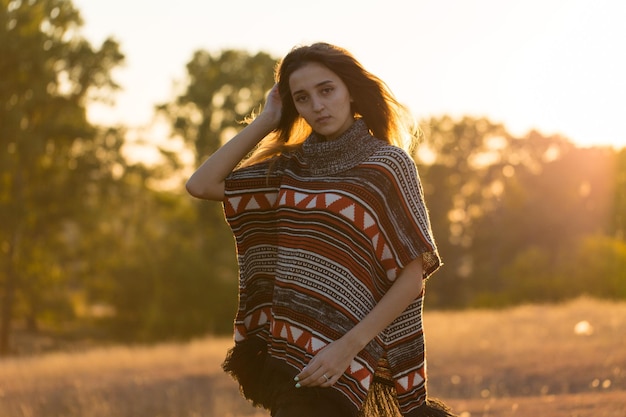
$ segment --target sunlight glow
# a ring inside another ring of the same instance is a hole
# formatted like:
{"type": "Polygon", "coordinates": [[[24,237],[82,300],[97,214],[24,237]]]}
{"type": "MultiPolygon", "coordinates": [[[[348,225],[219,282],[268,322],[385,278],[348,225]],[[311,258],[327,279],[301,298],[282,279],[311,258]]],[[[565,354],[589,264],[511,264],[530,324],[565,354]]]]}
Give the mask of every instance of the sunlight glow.
{"type": "Polygon", "coordinates": [[[504,124],[507,131],[519,137],[534,129],[546,135],[559,134],[582,146],[601,145],[626,147],[626,136],[621,125],[625,109],[623,99],[626,95],[626,24],[626,2],[606,0],[529,0],[521,2],[446,0],[427,2],[400,3],[363,0],[357,3],[326,0],[296,6],[288,0],[243,3],[180,1],[175,6],[163,0],[109,1],[74,0],[85,20],[84,35],[97,45],[110,35],[119,40],[127,58],[127,66],[117,72],[124,90],[107,116],[99,111],[89,115],[136,126],[150,123],[153,104],[173,100],[173,85],[184,80],[186,64],[196,49],[215,51],[230,49],[268,52],[279,58],[296,45],[322,40],[346,47],[372,72],[386,81],[401,101],[409,106],[419,119],[434,116],[484,116],[495,122],[504,124]]]}

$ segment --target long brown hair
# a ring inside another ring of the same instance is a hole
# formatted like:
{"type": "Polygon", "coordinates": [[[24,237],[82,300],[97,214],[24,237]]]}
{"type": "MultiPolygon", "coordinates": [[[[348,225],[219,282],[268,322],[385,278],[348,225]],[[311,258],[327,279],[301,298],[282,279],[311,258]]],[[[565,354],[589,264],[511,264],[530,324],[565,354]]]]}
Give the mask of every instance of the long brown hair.
{"type": "Polygon", "coordinates": [[[355,118],[362,118],[373,136],[405,149],[410,152],[418,133],[418,129],[410,116],[407,108],[398,102],[388,87],[381,79],[367,71],[347,50],[327,43],[315,43],[308,46],[300,46],[291,50],[276,67],[275,77],[282,103],[282,114],[278,127],[264,139],[252,155],[243,164],[249,165],[269,158],[300,146],[311,132],[311,128],[297,112],[290,90],[289,81],[291,74],[306,64],[313,62],[322,64],[336,74],[346,85],[352,99],[352,113],[355,118]]]}

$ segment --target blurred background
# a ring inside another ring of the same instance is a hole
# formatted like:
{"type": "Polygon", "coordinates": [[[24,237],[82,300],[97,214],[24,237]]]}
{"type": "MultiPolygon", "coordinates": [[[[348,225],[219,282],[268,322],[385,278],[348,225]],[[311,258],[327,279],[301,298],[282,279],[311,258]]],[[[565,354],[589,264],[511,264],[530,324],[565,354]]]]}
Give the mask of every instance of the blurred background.
{"type": "Polygon", "coordinates": [[[297,44],[326,41],[348,48],[370,71],[384,79],[420,122],[424,137],[414,156],[421,176],[435,234],[445,265],[428,283],[427,310],[508,307],[528,303],[554,303],[585,296],[611,300],[626,300],[626,135],[623,130],[626,62],[626,7],[623,2],[549,0],[517,2],[486,0],[316,2],[310,5],[284,1],[247,2],[42,0],[0,0],[0,354],[7,356],[52,350],[72,341],[143,343],[189,339],[206,335],[230,335],[237,299],[237,268],[232,237],[224,221],[220,204],[193,200],[184,191],[184,182],[192,170],[241,127],[241,121],[258,107],[272,84],[276,61],[297,44]]]}

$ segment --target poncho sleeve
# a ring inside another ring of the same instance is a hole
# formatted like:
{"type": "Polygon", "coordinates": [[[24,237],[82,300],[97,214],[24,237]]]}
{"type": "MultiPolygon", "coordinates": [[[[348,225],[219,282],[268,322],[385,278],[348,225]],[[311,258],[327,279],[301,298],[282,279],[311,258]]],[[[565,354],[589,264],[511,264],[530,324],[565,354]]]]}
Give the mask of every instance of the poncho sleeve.
{"type": "Polygon", "coordinates": [[[395,269],[389,278],[394,279],[396,274],[410,262],[420,257],[423,261],[423,278],[428,278],[440,267],[441,262],[432,232],[427,208],[425,204],[422,185],[415,164],[408,154],[399,148],[388,146],[384,153],[384,162],[389,180],[384,192],[385,208],[382,213],[377,214],[381,217],[381,225],[393,258],[388,261],[395,269]]]}
{"type": "MultiPolygon", "coordinates": [[[[387,255],[382,257],[381,262],[387,272],[387,280],[394,281],[405,266],[412,261],[421,257],[423,264],[423,280],[429,277],[442,265],[432,233],[428,212],[425,204],[422,186],[415,164],[408,154],[399,148],[388,146],[377,157],[377,163],[383,166],[387,179],[385,183],[383,212],[378,214],[382,233],[389,248],[387,255]]],[[[423,292],[407,308],[382,334],[385,346],[385,354],[400,413],[404,416],[414,416],[431,415],[431,404],[426,395],[426,369],[424,339],[422,323],[423,292]]]]}

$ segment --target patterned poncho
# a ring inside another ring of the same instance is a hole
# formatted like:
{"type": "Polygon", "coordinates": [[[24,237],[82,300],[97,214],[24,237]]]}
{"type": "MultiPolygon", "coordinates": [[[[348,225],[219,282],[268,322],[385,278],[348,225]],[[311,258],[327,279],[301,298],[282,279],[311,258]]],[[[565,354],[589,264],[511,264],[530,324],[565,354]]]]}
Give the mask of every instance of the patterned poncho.
{"type": "MultiPolygon", "coordinates": [[[[364,122],[358,119],[348,131],[334,141],[325,141],[313,133],[300,149],[268,161],[233,171],[226,181],[224,212],[235,237],[239,267],[239,306],[235,322],[235,345],[224,363],[224,369],[239,381],[244,395],[258,405],[270,408],[278,397],[289,395],[294,376],[324,347],[344,334],[363,318],[386,293],[405,265],[419,257],[423,260],[424,279],[433,273],[440,265],[415,164],[405,151],[371,136],[364,122]]],[[[384,409],[387,415],[427,415],[425,354],[422,324],[423,291],[407,310],[364,348],[333,387],[322,389],[322,393],[344,404],[350,415],[379,415],[384,409]]]]}

